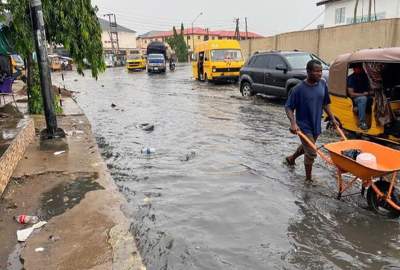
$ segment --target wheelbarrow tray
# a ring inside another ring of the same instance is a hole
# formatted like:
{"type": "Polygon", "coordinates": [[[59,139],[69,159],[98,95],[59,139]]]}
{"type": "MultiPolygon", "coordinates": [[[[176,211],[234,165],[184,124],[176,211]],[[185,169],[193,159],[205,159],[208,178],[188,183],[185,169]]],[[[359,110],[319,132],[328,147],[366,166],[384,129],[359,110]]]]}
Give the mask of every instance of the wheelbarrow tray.
{"type": "Polygon", "coordinates": [[[329,152],[333,164],[343,172],[348,172],[364,180],[368,180],[372,178],[380,177],[400,170],[400,151],[395,150],[375,143],[363,140],[347,140],[323,145],[329,152]],[[342,155],[342,151],[349,150],[352,149],[358,149],[365,153],[371,153],[377,158],[377,165],[372,167],[365,166],[346,156],[342,155]]]}

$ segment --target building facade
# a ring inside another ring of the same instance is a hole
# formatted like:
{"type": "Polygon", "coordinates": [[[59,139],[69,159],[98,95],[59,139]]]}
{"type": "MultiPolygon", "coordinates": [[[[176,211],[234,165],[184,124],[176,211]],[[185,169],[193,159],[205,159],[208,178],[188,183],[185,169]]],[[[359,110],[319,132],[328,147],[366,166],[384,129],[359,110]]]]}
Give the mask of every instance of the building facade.
{"type": "MultiPolygon", "coordinates": [[[[128,55],[133,51],[137,50],[137,32],[135,31],[119,25],[117,25],[116,30],[118,33],[119,52],[116,54],[121,55],[128,55]]],[[[101,18],[98,18],[101,26],[102,32],[102,40],[104,52],[106,54],[112,54],[113,50],[112,45],[110,33],[110,22],[101,18]]]]}
{"type": "MultiPolygon", "coordinates": [[[[184,30],[184,38],[188,47],[189,52],[192,52],[195,47],[200,43],[207,40],[221,40],[236,39],[235,35],[235,31],[210,31],[206,29],[196,27],[192,29],[190,28],[184,30]]],[[[173,36],[173,31],[151,31],[138,37],[137,42],[138,46],[144,54],[148,45],[148,44],[154,41],[166,42],[168,38],[173,36]]],[[[261,38],[264,36],[251,32],[240,32],[240,36],[241,40],[248,39],[252,39],[261,38]]]]}
{"type": "MultiPolygon", "coordinates": [[[[317,6],[325,5],[325,10],[324,27],[330,27],[343,25],[350,24],[354,23],[354,13],[357,0],[325,0],[317,2],[317,6]]],[[[381,0],[377,1],[372,1],[371,14],[371,21],[374,21],[383,19],[400,18],[400,0],[381,0]],[[376,6],[373,4],[376,3],[376,6]]],[[[356,23],[365,22],[369,21],[369,0],[359,0],[358,3],[356,18],[356,23]]]]}

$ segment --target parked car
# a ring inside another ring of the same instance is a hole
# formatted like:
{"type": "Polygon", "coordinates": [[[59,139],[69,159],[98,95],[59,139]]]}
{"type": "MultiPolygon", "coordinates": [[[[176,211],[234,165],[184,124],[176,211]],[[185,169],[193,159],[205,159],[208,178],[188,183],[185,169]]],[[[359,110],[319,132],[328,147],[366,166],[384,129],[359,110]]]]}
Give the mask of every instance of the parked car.
{"type": "Polygon", "coordinates": [[[109,55],[105,55],[103,56],[105,65],[107,66],[105,67],[114,67],[115,63],[114,64],[114,59],[113,55],[107,54],[109,55]]]}
{"type": "Polygon", "coordinates": [[[240,73],[240,91],[243,96],[251,96],[257,94],[262,94],[287,98],[291,90],[299,83],[307,77],[306,66],[307,62],[313,59],[321,61],[323,68],[323,78],[327,80],[329,72],[329,65],[312,53],[296,51],[270,51],[272,52],[258,53],[253,55],[241,70],[240,73]]]}

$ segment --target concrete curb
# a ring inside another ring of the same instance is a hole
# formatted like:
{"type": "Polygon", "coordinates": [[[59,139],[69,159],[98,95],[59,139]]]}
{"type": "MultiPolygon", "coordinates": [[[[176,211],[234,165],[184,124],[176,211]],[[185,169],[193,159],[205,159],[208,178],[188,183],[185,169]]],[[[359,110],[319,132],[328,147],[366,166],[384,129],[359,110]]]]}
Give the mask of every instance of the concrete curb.
{"type": "Polygon", "coordinates": [[[23,126],[16,137],[12,141],[2,156],[0,156],[0,198],[8,184],[11,177],[18,163],[22,158],[26,150],[28,145],[34,140],[35,134],[34,124],[33,119],[29,118],[27,119],[23,119],[23,126]]]}

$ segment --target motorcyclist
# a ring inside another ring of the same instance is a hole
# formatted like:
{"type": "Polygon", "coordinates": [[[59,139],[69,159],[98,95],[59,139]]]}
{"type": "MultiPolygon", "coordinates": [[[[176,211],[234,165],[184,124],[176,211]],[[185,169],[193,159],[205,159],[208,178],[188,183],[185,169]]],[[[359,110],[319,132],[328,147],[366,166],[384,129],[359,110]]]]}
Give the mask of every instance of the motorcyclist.
{"type": "Polygon", "coordinates": [[[175,70],[175,65],[174,60],[171,56],[170,58],[169,61],[169,68],[171,71],[175,70]]]}

